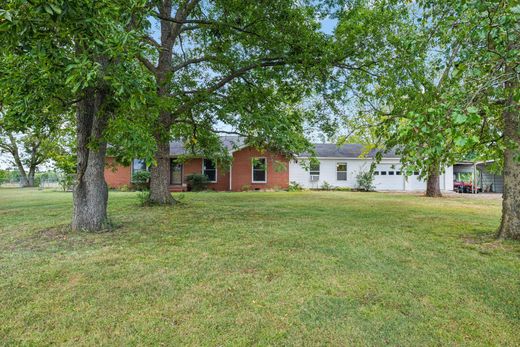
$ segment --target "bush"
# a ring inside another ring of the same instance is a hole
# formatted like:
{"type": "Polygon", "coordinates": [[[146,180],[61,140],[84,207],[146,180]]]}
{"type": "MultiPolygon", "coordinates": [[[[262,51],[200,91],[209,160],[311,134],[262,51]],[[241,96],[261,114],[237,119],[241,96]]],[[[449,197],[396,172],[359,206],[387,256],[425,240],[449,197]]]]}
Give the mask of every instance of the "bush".
{"type": "Polygon", "coordinates": [[[303,189],[303,187],[298,183],[294,181],[291,181],[289,185],[288,190],[290,192],[302,191],[303,189]]]}
{"type": "Polygon", "coordinates": [[[365,172],[361,172],[356,176],[357,184],[357,188],[361,191],[372,191],[376,188],[373,184],[374,178],[373,173],[370,171],[363,171],[365,172]]]}
{"type": "Polygon", "coordinates": [[[130,189],[129,185],[122,185],[118,187],[117,190],[121,192],[129,192],[130,190],[130,189]]]}
{"type": "Polygon", "coordinates": [[[139,191],[137,194],[138,199],[141,206],[145,206],[149,204],[150,200],[150,192],[147,190],[141,190],[143,191],[139,191]]]}
{"type": "Polygon", "coordinates": [[[198,192],[202,191],[207,190],[207,189],[209,182],[207,176],[200,174],[191,174],[187,176],[188,188],[191,191],[198,192]]]}
{"type": "Polygon", "coordinates": [[[241,187],[241,191],[243,192],[247,192],[252,190],[252,186],[247,184],[242,186],[241,187]]]}
{"type": "Polygon", "coordinates": [[[133,172],[132,178],[132,182],[135,187],[138,191],[143,191],[148,189],[149,188],[150,172],[149,172],[145,170],[141,170],[134,173],[133,172]]]}
{"type": "Polygon", "coordinates": [[[36,174],[34,177],[33,183],[33,187],[40,187],[41,183],[42,183],[42,179],[40,175],[36,174]]]}
{"type": "Polygon", "coordinates": [[[72,191],[73,189],[74,182],[75,178],[75,175],[73,174],[64,174],[59,177],[58,182],[63,191],[72,191]]]}
{"type": "Polygon", "coordinates": [[[352,188],[348,187],[335,187],[334,190],[337,191],[352,191],[352,188]]]}
{"type": "Polygon", "coordinates": [[[326,181],[324,181],[320,188],[321,190],[325,190],[328,191],[334,189],[334,186],[333,186],[326,181]]]}

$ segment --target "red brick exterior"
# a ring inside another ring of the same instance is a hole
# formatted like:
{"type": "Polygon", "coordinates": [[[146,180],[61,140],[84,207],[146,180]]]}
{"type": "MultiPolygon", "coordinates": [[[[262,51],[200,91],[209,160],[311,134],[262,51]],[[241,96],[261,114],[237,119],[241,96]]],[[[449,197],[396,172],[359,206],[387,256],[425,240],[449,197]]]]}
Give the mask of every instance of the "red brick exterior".
{"type": "Polygon", "coordinates": [[[123,166],[115,161],[115,158],[111,157],[106,158],[106,163],[104,172],[105,180],[109,188],[118,188],[122,186],[131,184],[131,166],[123,166]]]}
{"type": "MultiPolygon", "coordinates": [[[[288,188],[289,182],[289,170],[288,159],[281,155],[275,154],[268,152],[259,152],[258,150],[250,148],[244,148],[233,153],[233,161],[231,170],[217,165],[217,182],[208,184],[208,188],[218,191],[230,191],[230,174],[231,176],[231,191],[241,191],[247,189],[257,190],[272,189],[284,189],[288,188]],[[267,183],[252,183],[252,160],[259,157],[265,157],[267,161],[267,183]]],[[[114,158],[108,157],[105,169],[105,180],[110,188],[118,188],[122,186],[131,184],[131,166],[123,166],[115,162],[114,158]]],[[[170,191],[182,191],[187,189],[186,177],[191,174],[195,173],[202,174],[202,158],[196,158],[185,161],[183,165],[183,185],[170,185],[170,191]]]]}
{"type": "MultiPolygon", "coordinates": [[[[229,191],[229,169],[221,167],[217,165],[217,179],[215,183],[210,183],[207,188],[217,191],[229,191]]],[[[202,173],[202,158],[196,158],[185,161],[183,165],[183,182],[186,182],[186,177],[191,174],[195,173],[200,174],[202,173]]]]}
{"type": "Polygon", "coordinates": [[[232,174],[232,191],[240,191],[247,187],[249,187],[254,190],[273,189],[286,189],[289,185],[289,170],[288,159],[281,155],[268,152],[259,152],[258,150],[248,147],[233,153],[232,174]],[[252,183],[252,160],[259,157],[265,157],[267,161],[267,172],[266,183],[252,183]]]}

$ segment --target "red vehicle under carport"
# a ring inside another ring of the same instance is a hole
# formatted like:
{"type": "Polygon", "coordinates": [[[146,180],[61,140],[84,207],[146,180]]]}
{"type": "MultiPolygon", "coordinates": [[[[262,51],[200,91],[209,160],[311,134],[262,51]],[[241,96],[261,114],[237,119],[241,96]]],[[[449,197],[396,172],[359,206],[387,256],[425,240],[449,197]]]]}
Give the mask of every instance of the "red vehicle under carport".
{"type": "Polygon", "coordinates": [[[453,187],[455,192],[464,193],[474,193],[474,192],[478,193],[482,192],[482,188],[478,187],[473,188],[473,184],[469,182],[458,181],[454,181],[453,187]]]}

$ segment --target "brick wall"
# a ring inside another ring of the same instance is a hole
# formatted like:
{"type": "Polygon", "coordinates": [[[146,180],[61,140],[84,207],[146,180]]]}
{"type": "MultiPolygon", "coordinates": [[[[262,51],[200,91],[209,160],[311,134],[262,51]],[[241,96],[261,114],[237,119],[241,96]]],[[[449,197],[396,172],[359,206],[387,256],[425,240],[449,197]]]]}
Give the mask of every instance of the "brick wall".
{"type": "Polygon", "coordinates": [[[258,150],[251,148],[245,148],[234,153],[233,153],[232,176],[232,191],[241,191],[246,186],[250,186],[252,190],[273,189],[277,188],[284,189],[288,188],[289,184],[289,170],[288,159],[281,155],[268,152],[259,152],[258,150]],[[267,176],[266,183],[252,183],[252,159],[256,157],[265,157],[267,161],[267,176]],[[282,166],[283,170],[279,170],[282,166]]]}
{"type": "Polygon", "coordinates": [[[122,186],[131,184],[131,166],[124,166],[116,162],[114,157],[107,157],[105,166],[104,173],[105,180],[109,188],[117,188],[122,186]]]}
{"type": "MultiPolygon", "coordinates": [[[[248,186],[253,190],[274,189],[276,188],[285,189],[289,186],[289,169],[288,160],[284,156],[267,152],[259,152],[258,150],[250,148],[246,148],[233,153],[232,176],[232,191],[241,191],[243,187],[248,186]],[[256,157],[265,157],[267,161],[267,183],[252,183],[252,159],[256,157]],[[286,169],[279,170],[281,167],[286,169]]],[[[115,161],[113,157],[106,158],[106,164],[104,173],[106,182],[110,188],[117,188],[122,186],[131,184],[131,166],[123,166],[115,161]]],[[[208,188],[218,191],[229,191],[230,172],[227,168],[217,167],[217,182],[209,184],[208,188]]],[[[183,180],[186,184],[186,176],[195,173],[202,173],[202,158],[195,158],[185,161],[183,169],[183,180]]],[[[170,186],[173,188],[181,186],[170,186]]]]}
{"type": "MultiPolygon", "coordinates": [[[[217,165],[217,183],[210,183],[207,188],[219,191],[229,191],[229,170],[221,167],[217,165]]],[[[202,173],[202,158],[196,158],[188,160],[184,163],[184,174],[183,172],[184,177],[183,181],[186,182],[186,177],[191,174],[195,173],[200,174],[202,173]]]]}

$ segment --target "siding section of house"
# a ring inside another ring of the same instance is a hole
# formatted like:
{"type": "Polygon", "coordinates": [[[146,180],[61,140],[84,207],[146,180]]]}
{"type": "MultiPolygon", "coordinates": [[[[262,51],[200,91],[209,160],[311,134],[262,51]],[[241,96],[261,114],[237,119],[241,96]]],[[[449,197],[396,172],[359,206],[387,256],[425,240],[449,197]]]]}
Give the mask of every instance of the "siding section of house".
{"type": "Polygon", "coordinates": [[[258,150],[247,147],[233,153],[233,161],[231,170],[232,176],[231,178],[233,191],[240,191],[249,186],[252,190],[274,189],[284,189],[288,188],[290,171],[288,159],[282,155],[266,152],[259,152],[258,150]],[[266,158],[267,162],[267,176],[266,183],[252,183],[252,159],[261,157],[266,158]]]}
{"type": "Polygon", "coordinates": [[[131,184],[131,166],[124,166],[116,162],[114,157],[107,157],[105,166],[104,173],[105,180],[109,188],[118,188],[122,186],[131,184]]]}
{"type": "MultiPolygon", "coordinates": [[[[351,158],[347,159],[337,158],[317,158],[320,162],[320,172],[319,179],[315,181],[311,181],[309,172],[305,167],[305,158],[300,158],[290,162],[289,167],[290,176],[289,181],[295,181],[305,188],[316,189],[327,183],[335,187],[342,187],[355,188],[357,185],[357,176],[360,172],[369,171],[372,159],[357,159],[351,158]],[[347,180],[338,180],[336,168],[338,163],[347,163],[347,180]]],[[[385,171],[386,175],[378,175],[374,176],[374,184],[377,190],[409,191],[426,190],[426,182],[413,175],[407,177],[401,172],[401,175],[397,175],[397,171],[401,171],[401,164],[398,158],[390,158],[388,159],[383,159],[376,167],[375,171],[381,172],[385,171]],[[390,170],[395,174],[389,175],[390,170]]],[[[452,167],[447,167],[445,173],[441,177],[441,190],[453,190],[453,172],[452,167]]]]}

